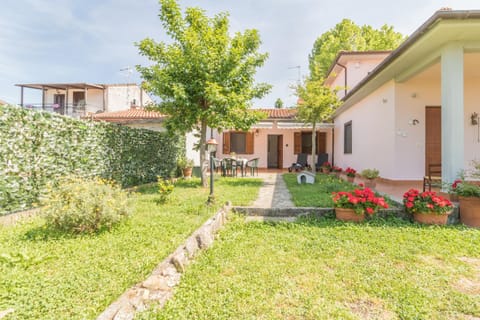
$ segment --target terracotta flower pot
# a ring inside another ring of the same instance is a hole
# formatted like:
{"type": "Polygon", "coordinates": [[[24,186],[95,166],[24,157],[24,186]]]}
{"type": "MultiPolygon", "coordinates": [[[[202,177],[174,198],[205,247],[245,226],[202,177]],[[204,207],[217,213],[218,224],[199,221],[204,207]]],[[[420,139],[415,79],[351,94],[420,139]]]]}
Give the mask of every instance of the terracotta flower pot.
{"type": "Polygon", "coordinates": [[[330,172],[330,169],[323,167],[321,169],[322,173],[327,174],[331,173],[330,172]]]}
{"type": "Polygon", "coordinates": [[[376,187],[376,179],[365,179],[364,185],[368,188],[373,189],[376,187]]]}
{"type": "Polygon", "coordinates": [[[444,214],[439,214],[424,212],[413,213],[414,221],[424,224],[433,225],[446,225],[448,218],[448,216],[452,211],[449,212],[444,214]]]}
{"type": "Polygon", "coordinates": [[[354,209],[339,208],[335,208],[336,219],[343,221],[358,222],[363,222],[365,218],[365,214],[356,214],[354,210],[354,209]]]}
{"type": "Polygon", "coordinates": [[[190,178],[192,175],[192,168],[185,168],[181,171],[183,171],[183,176],[186,178],[190,178]]]}
{"type": "Polygon", "coordinates": [[[460,214],[460,222],[468,226],[475,227],[480,227],[480,197],[465,197],[459,196],[460,214]]]}
{"type": "Polygon", "coordinates": [[[351,183],[354,183],[355,177],[353,177],[347,176],[347,181],[351,183]]]}

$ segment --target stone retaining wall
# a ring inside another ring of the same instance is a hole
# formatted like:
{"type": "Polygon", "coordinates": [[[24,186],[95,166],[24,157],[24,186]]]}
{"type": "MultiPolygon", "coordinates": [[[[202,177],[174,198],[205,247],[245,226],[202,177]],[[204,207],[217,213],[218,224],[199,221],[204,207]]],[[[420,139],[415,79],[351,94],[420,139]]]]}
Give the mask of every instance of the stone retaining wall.
{"type": "Polygon", "coordinates": [[[193,260],[200,250],[205,249],[211,246],[214,240],[214,236],[218,231],[226,223],[227,215],[231,208],[229,202],[227,205],[219,211],[213,217],[208,220],[171,254],[158,265],[147,279],[129,289],[107,308],[103,313],[98,316],[97,320],[116,320],[133,319],[136,312],[140,312],[145,310],[149,304],[155,303],[161,308],[173,295],[173,290],[180,282],[181,274],[185,271],[185,267],[193,260]]]}
{"type": "MultiPolygon", "coordinates": [[[[231,209],[235,212],[249,216],[279,217],[297,217],[311,215],[318,217],[322,217],[326,215],[334,213],[334,208],[303,207],[281,208],[269,208],[247,207],[234,207],[231,209]]],[[[405,212],[401,206],[397,208],[391,208],[378,211],[376,215],[382,218],[386,218],[390,216],[395,216],[402,219],[411,220],[411,215],[405,212]]],[[[459,213],[458,206],[455,206],[452,214],[449,215],[447,224],[455,224],[459,223],[459,213]]]]}

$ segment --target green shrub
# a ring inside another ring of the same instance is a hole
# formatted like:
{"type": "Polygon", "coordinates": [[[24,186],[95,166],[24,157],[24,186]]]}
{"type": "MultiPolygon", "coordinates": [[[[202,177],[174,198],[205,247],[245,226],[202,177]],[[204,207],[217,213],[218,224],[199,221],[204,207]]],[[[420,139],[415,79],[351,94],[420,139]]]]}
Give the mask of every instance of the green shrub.
{"type": "Polygon", "coordinates": [[[361,176],[362,176],[367,179],[374,179],[378,177],[379,177],[379,170],[377,169],[365,169],[361,172],[361,176]]]}
{"type": "Polygon", "coordinates": [[[0,107],[0,215],[16,210],[32,207],[38,200],[48,183],[57,181],[68,174],[85,177],[98,176],[115,181],[125,187],[156,181],[157,176],[171,176],[176,169],[176,160],[184,151],[184,139],[179,136],[155,131],[131,128],[110,123],[84,121],[45,112],[40,112],[7,105],[0,107]]]}
{"type": "Polygon", "coordinates": [[[166,202],[173,191],[174,189],[174,185],[172,181],[170,180],[166,180],[159,176],[157,182],[158,187],[158,191],[160,195],[159,201],[158,202],[162,203],[166,202]]]}
{"type": "Polygon", "coordinates": [[[62,180],[57,187],[51,189],[43,202],[44,206],[42,211],[46,219],[47,226],[62,231],[74,233],[92,233],[104,229],[109,229],[123,218],[129,215],[130,211],[128,205],[127,193],[117,185],[113,183],[97,177],[85,179],[74,177],[69,177],[62,180]]]}

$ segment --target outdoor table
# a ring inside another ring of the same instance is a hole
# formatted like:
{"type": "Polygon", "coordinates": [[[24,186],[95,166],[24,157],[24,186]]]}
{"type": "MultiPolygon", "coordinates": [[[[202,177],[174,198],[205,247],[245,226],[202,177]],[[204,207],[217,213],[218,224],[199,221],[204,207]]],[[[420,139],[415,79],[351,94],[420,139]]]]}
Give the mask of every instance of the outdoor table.
{"type": "Polygon", "coordinates": [[[249,159],[243,158],[239,158],[241,159],[236,159],[237,168],[238,167],[240,167],[241,171],[241,174],[243,178],[246,174],[246,167],[248,160],[249,159]]]}

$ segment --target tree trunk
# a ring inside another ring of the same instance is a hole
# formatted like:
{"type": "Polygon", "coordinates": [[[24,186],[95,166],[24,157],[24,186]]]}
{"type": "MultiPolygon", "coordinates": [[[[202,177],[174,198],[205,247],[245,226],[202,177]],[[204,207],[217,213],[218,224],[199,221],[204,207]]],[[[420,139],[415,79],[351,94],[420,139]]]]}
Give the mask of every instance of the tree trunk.
{"type": "Polygon", "coordinates": [[[206,188],[208,186],[207,181],[206,173],[207,173],[208,162],[208,158],[206,154],[207,150],[206,149],[206,141],[207,127],[206,120],[202,120],[201,122],[200,141],[199,140],[200,146],[200,162],[201,176],[201,180],[202,186],[206,188]]]}
{"type": "Polygon", "coordinates": [[[311,170],[315,175],[316,169],[316,129],[316,122],[313,122],[312,125],[312,156],[311,170]]]}

